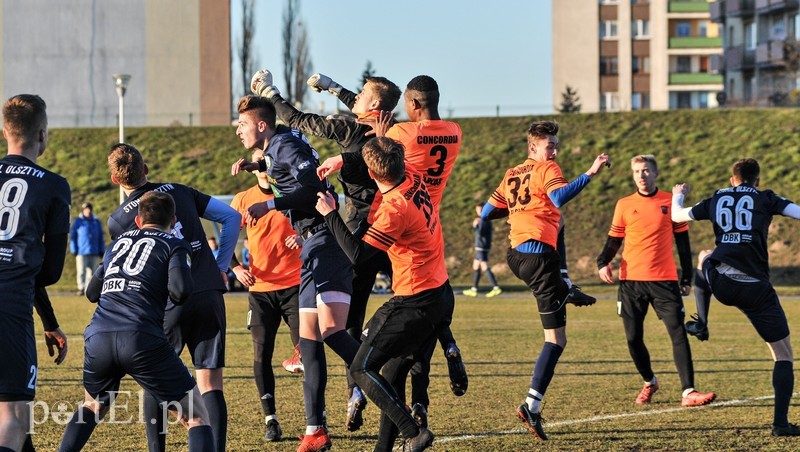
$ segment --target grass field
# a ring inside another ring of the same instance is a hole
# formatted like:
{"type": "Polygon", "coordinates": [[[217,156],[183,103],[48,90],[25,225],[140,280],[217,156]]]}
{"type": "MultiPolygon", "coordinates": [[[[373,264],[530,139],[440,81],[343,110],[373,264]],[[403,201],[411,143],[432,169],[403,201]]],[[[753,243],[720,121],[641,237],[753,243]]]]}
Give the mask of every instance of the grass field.
{"type": "MultiPolygon", "coordinates": [[[[542,331],[531,295],[523,292],[505,293],[493,299],[458,297],[453,329],[463,352],[470,379],[469,392],[458,399],[449,390],[446,364],[439,350],[432,362],[430,424],[437,437],[432,450],[528,450],[535,447],[550,450],[787,450],[800,448],[800,440],[769,436],[772,413],[771,359],[768,350],[743,315],[714,301],[710,319],[711,341],[701,343],[691,338],[698,390],[718,392],[718,401],[708,407],[681,409],[680,387],[666,330],[651,311],[646,323],[646,338],[661,386],[651,405],[642,407],[632,403],[642,384],[628,355],[620,319],[616,315],[615,297],[609,288],[588,287],[585,292],[605,294],[594,307],[568,309],[568,344],[546,396],[543,414],[550,441],[540,442],[520,426],[514,411],[523,400],[529,386],[533,362],[541,347],[542,331]]],[[[247,303],[244,293],[226,295],[228,324],[225,388],[229,412],[228,451],[295,450],[304,425],[300,377],[287,374],[278,364],[292,352],[287,328],[280,327],[275,361],[278,411],[285,439],[276,445],[263,442],[263,420],[252,375],[252,346],[245,322],[247,303]]],[[[36,399],[49,405],[48,421],[35,425],[34,443],[39,450],[57,450],[66,420],[82,397],[81,376],[83,353],[82,332],[95,306],[75,296],[51,296],[63,330],[70,336],[67,362],[55,367],[41,339],[39,345],[40,380],[36,399]]],[[[378,411],[371,403],[365,411],[365,426],[354,434],[344,429],[345,389],[344,366],[329,352],[328,418],[335,450],[372,450],[376,438],[378,411]]],[[[99,425],[85,450],[146,451],[143,424],[135,422],[99,425]]],[[[116,418],[121,420],[138,417],[137,385],[127,378],[122,389],[134,392],[116,418]]],[[[172,425],[168,439],[168,450],[186,450],[186,434],[180,426],[172,425]]],[[[792,327],[800,317],[800,303],[792,296],[782,301],[792,327]]],[[[388,297],[376,295],[370,304],[370,312],[388,297]]],[[[790,410],[790,421],[800,421],[796,402],[790,410]]],[[[46,412],[42,406],[35,410],[36,422],[42,422],[46,412]]],[[[686,298],[688,313],[694,312],[694,298],[686,298]]],[[[37,337],[41,338],[41,326],[37,324],[37,337]]]]}

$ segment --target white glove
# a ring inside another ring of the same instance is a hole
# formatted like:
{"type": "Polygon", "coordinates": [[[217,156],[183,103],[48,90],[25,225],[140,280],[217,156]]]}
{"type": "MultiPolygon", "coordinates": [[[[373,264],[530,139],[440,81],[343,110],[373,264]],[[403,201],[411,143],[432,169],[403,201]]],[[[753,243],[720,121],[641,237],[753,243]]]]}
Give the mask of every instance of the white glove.
{"type": "Polygon", "coordinates": [[[322,90],[326,90],[337,97],[341,91],[344,88],[329,77],[325,75],[319,73],[315,73],[307,80],[307,84],[313,89],[317,92],[321,92],[322,90]]]}
{"type": "Polygon", "coordinates": [[[270,98],[280,94],[279,90],[273,84],[273,78],[271,72],[265,69],[262,69],[254,74],[252,78],[250,87],[253,94],[263,97],[270,98]]]}

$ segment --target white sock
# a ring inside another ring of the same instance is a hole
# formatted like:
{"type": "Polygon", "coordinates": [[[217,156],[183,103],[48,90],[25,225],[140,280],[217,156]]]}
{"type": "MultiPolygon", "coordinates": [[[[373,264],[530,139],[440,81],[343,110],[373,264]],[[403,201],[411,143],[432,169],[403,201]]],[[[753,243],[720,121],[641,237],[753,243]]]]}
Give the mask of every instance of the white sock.
{"type": "Polygon", "coordinates": [[[274,414],[272,415],[265,416],[265,423],[267,423],[271,420],[273,420],[273,419],[277,421],[278,420],[277,415],[274,414]]]}
{"type": "Polygon", "coordinates": [[[533,413],[538,413],[540,409],[541,400],[543,399],[543,394],[539,393],[533,389],[529,389],[529,392],[527,396],[525,401],[528,406],[528,409],[533,413]]]}
{"type": "Polygon", "coordinates": [[[682,397],[686,397],[691,393],[696,391],[695,388],[691,387],[684,390],[682,394],[682,397]]]}
{"type": "Polygon", "coordinates": [[[645,384],[652,385],[656,385],[658,381],[657,380],[656,376],[655,376],[649,381],[645,381],[645,384]]]}
{"type": "Polygon", "coordinates": [[[321,425],[307,425],[305,434],[307,435],[311,435],[315,433],[318,429],[324,427],[321,425]]]}

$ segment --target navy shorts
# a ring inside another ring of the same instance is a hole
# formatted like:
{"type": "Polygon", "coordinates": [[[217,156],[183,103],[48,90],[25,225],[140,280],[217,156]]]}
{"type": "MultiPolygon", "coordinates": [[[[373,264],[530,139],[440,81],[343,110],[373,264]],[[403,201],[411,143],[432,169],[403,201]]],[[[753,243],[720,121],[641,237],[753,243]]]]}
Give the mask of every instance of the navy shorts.
{"type": "Polygon", "coordinates": [[[361,335],[362,343],[366,343],[393,357],[405,356],[418,350],[427,343],[435,339],[438,330],[450,325],[454,308],[454,295],[448,280],[442,286],[409,296],[395,296],[381,306],[367,323],[361,335]]]}
{"type": "Polygon", "coordinates": [[[788,322],[777,295],[770,281],[746,282],[737,281],[719,273],[710,259],[707,259],[704,264],[704,271],[714,296],[723,304],[739,308],[749,319],[761,338],[767,343],[776,342],[785,338],[790,334],[788,322]]]}
{"type": "Polygon", "coordinates": [[[569,288],[562,278],[560,271],[560,255],[554,251],[543,253],[521,253],[509,247],[507,254],[507,262],[513,273],[531,289],[537,301],[538,309],[542,323],[544,329],[555,329],[565,326],[567,318],[566,301],[569,294],[569,288]]]}
{"type": "Polygon", "coordinates": [[[183,304],[179,305],[170,304],[169,308],[165,311],[164,330],[176,354],[180,355],[185,345],[188,349],[195,369],[213,369],[225,367],[225,349],[226,315],[223,294],[220,290],[209,290],[192,294],[183,304]]]}
{"type": "Polygon", "coordinates": [[[670,318],[676,318],[682,323],[685,316],[685,310],[679,286],[677,281],[634,281],[622,280],[618,292],[618,300],[621,304],[619,313],[621,317],[639,321],[644,319],[651,303],[659,319],[670,318]]]}
{"type": "Polygon", "coordinates": [[[34,334],[33,318],[30,314],[24,317],[2,313],[0,317],[0,362],[0,401],[6,402],[17,401],[30,401],[34,399],[38,373],[36,344],[34,334]]]}
{"type": "Polygon", "coordinates": [[[145,390],[152,395],[160,402],[173,402],[181,400],[196,384],[190,373],[173,349],[165,337],[159,337],[149,333],[134,331],[96,333],[85,339],[85,351],[83,375],[84,389],[98,402],[108,405],[113,401],[114,393],[119,390],[120,382],[124,375],[129,375],[145,390]]]}
{"type": "Polygon", "coordinates": [[[475,259],[479,261],[485,262],[489,260],[488,259],[489,250],[479,249],[476,248],[475,259]]]}
{"type": "Polygon", "coordinates": [[[352,285],[353,271],[351,262],[328,229],[323,229],[305,240],[300,257],[302,262],[299,304],[300,311],[307,309],[316,309],[316,295],[323,292],[337,291],[352,294],[352,285]]]}

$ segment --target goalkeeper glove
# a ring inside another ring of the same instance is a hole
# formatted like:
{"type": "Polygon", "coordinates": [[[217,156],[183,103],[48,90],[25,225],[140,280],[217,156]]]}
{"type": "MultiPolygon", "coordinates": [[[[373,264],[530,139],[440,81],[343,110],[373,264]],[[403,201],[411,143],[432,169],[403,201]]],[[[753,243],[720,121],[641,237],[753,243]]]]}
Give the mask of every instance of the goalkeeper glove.
{"type": "Polygon", "coordinates": [[[279,90],[273,84],[273,78],[271,73],[269,70],[263,69],[254,74],[252,78],[250,87],[253,94],[270,99],[275,96],[280,94],[279,90]]]}
{"type": "Polygon", "coordinates": [[[318,73],[314,73],[307,81],[307,85],[309,86],[317,92],[321,92],[322,90],[326,90],[337,97],[341,91],[344,88],[329,77],[325,75],[318,73]]]}

